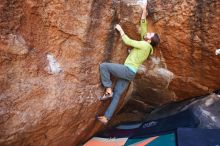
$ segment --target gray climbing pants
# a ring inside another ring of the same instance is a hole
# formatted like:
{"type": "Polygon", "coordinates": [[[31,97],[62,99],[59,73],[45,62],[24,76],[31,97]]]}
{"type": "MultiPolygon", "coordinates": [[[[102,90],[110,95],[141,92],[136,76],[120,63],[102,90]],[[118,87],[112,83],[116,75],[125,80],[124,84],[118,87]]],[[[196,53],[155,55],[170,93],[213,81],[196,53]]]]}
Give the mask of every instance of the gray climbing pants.
{"type": "Polygon", "coordinates": [[[117,78],[116,84],[113,93],[113,95],[111,103],[105,113],[105,117],[109,120],[110,120],[117,107],[119,101],[122,94],[128,86],[130,81],[134,79],[135,75],[136,74],[132,71],[126,66],[121,64],[109,63],[104,63],[100,64],[100,71],[102,84],[107,88],[108,87],[112,87],[112,82],[110,79],[110,75],[112,75],[117,78]]]}

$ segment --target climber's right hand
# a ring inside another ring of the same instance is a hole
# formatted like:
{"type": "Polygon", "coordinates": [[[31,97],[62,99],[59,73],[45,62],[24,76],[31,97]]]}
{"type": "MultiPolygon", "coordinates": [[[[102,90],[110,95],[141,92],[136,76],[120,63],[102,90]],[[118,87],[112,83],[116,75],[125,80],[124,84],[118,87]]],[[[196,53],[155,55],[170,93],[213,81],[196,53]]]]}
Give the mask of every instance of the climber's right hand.
{"type": "Polygon", "coordinates": [[[141,8],[144,10],[146,10],[148,4],[147,0],[146,0],[141,4],[141,8]]]}

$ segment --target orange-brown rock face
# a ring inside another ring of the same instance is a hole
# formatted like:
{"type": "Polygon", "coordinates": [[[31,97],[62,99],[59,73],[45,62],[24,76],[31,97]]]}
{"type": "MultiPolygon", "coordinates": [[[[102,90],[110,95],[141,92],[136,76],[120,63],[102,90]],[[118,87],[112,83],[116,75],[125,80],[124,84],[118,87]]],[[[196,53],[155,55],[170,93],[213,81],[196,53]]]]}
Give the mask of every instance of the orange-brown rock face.
{"type": "MultiPolygon", "coordinates": [[[[3,0],[0,4],[0,11],[1,15],[0,22],[0,99],[0,145],[45,145],[76,145],[86,140],[95,132],[99,129],[100,125],[96,126],[95,115],[105,110],[109,102],[103,104],[97,99],[103,92],[99,77],[99,64],[105,61],[110,61],[122,63],[126,56],[127,50],[123,47],[119,36],[113,28],[119,16],[117,9],[126,10],[127,6],[122,3],[108,0],[82,0],[84,1],[74,0],[69,1],[63,0],[42,1],[28,0],[21,1],[15,0],[3,0]]],[[[136,15],[140,16],[140,9],[136,12],[131,9],[132,14],[127,21],[131,21],[136,15]]],[[[120,13],[124,16],[124,11],[120,13]]]]}
{"type": "Polygon", "coordinates": [[[146,65],[147,71],[145,75],[136,80],[136,90],[141,97],[145,97],[144,101],[159,105],[172,101],[206,94],[220,87],[220,80],[218,79],[220,76],[220,56],[215,56],[215,50],[220,47],[220,39],[219,35],[220,29],[220,1],[214,0],[201,0],[185,1],[187,0],[180,1],[163,0],[159,1],[150,1],[149,9],[152,20],[153,30],[159,33],[161,37],[161,43],[159,47],[155,52],[156,56],[152,57],[150,62],[146,65]]]}
{"type": "MultiPolygon", "coordinates": [[[[0,5],[0,106],[0,145],[53,145],[76,145],[87,139],[101,127],[94,120],[95,114],[106,109],[107,103],[101,104],[97,98],[104,92],[99,79],[99,62],[108,61],[122,63],[127,55],[126,47],[122,44],[119,35],[113,30],[113,25],[119,22],[131,38],[139,38],[138,27],[141,11],[136,0],[113,1],[109,0],[47,0],[26,0],[22,1],[14,0],[1,0],[0,5]]],[[[155,103],[164,103],[174,99],[203,94],[220,86],[219,76],[220,72],[219,67],[220,57],[215,56],[214,52],[219,46],[219,1],[215,0],[187,1],[162,1],[155,2],[150,0],[150,13],[154,27],[150,29],[157,31],[161,36],[161,44],[151,61],[146,65],[147,70],[146,74],[135,81],[136,91],[143,96],[155,103]]]]}

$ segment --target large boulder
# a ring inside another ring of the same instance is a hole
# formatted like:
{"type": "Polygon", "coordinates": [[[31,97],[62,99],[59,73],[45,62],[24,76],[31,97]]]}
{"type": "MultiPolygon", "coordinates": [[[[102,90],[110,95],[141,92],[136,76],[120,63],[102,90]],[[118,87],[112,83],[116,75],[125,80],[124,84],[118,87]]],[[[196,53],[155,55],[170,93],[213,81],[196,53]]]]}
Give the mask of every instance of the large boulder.
{"type": "MultiPolygon", "coordinates": [[[[2,0],[0,4],[0,104],[0,145],[54,145],[76,145],[84,141],[101,128],[94,118],[96,114],[105,110],[110,102],[103,103],[99,102],[97,97],[103,94],[103,88],[100,83],[99,74],[99,64],[105,61],[122,63],[127,55],[126,45],[122,45],[120,37],[114,30],[114,24],[120,23],[128,35],[135,39],[139,39],[138,29],[141,10],[136,0],[94,0],[90,1],[66,0],[26,0],[22,1],[16,0],[2,0]]],[[[174,100],[178,100],[191,96],[203,94],[217,88],[220,82],[218,78],[220,73],[218,63],[220,59],[214,56],[214,51],[219,43],[218,35],[219,29],[219,1],[215,0],[187,1],[169,1],[165,0],[157,1],[149,1],[150,30],[159,32],[161,39],[161,44],[150,61],[146,66],[147,70],[145,74],[137,78],[135,85],[135,92],[149,100],[154,104],[162,100],[161,104],[174,100]]],[[[122,97],[123,101],[127,101],[126,96],[126,91],[122,97]]]]}
{"type": "Polygon", "coordinates": [[[136,94],[145,99],[139,99],[154,105],[162,105],[169,102],[182,100],[188,98],[196,96],[205,95],[212,92],[220,87],[220,56],[215,56],[215,50],[219,48],[220,41],[219,37],[220,27],[219,14],[220,16],[220,1],[216,0],[194,0],[190,1],[184,0],[160,0],[162,1],[151,0],[149,3],[149,13],[151,20],[151,31],[155,31],[158,32],[161,38],[161,43],[159,47],[155,49],[155,56],[152,56],[149,62],[145,64],[146,73],[135,80],[136,94]]]}
{"type": "MultiPolygon", "coordinates": [[[[100,128],[100,125],[96,126],[95,116],[100,111],[104,111],[109,103],[102,104],[98,99],[98,96],[102,95],[104,90],[100,83],[99,72],[99,64],[105,61],[122,63],[127,55],[127,51],[119,39],[120,37],[113,28],[118,16],[116,10],[121,4],[114,1],[104,0],[83,1],[73,0],[69,1],[63,0],[54,0],[50,1],[40,0],[39,1],[31,0],[17,1],[19,0],[2,0],[0,6],[0,11],[1,15],[0,22],[0,55],[0,126],[0,145],[43,145],[76,145],[86,139],[100,128]]],[[[128,21],[132,21],[134,16],[130,15],[128,21]]],[[[122,9],[127,9],[125,4],[122,9]]],[[[140,8],[138,13],[133,14],[140,14],[140,8]]]]}

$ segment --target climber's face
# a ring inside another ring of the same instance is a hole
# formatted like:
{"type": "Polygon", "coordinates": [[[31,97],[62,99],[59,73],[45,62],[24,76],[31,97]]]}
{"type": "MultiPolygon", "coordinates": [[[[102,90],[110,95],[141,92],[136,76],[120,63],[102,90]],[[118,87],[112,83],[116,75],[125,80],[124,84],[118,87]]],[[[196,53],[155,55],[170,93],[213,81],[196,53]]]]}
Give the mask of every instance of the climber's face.
{"type": "Polygon", "coordinates": [[[156,33],[150,33],[152,32],[148,33],[144,36],[144,40],[151,40],[151,39],[154,35],[156,33]]]}

